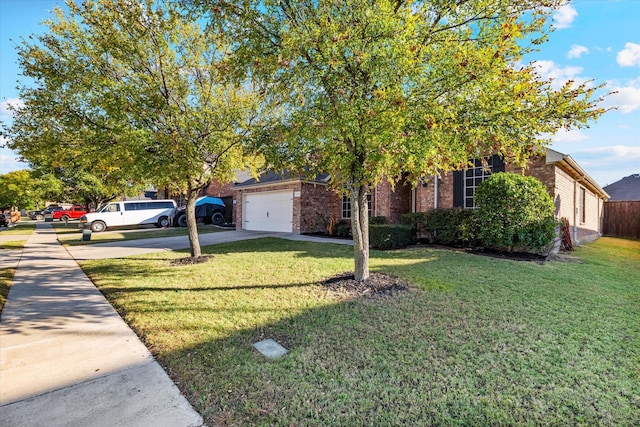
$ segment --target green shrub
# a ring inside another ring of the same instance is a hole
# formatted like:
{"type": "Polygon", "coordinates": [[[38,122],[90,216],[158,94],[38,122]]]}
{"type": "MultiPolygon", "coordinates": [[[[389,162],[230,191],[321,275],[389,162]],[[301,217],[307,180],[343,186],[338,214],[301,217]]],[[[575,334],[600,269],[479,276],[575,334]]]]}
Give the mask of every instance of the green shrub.
{"type": "Polygon", "coordinates": [[[337,236],[338,237],[350,237],[351,235],[351,225],[349,221],[345,220],[339,220],[335,225],[333,229],[333,235],[337,236]]]}
{"type": "Polygon", "coordinates": [[[401,222],[406,225],[410,225],[417,228],[420,223],[421,225],[424,221],[425,214],[428,212],[416,212],[412,213],[407,213],[402,215],[401,222]]]}
{"type": "Polygon", "coordinates": [[[369,224],[374,225],[386,224],[387,222],[387,218],[384,216],[374,216],[369,218],[369,224]]]}
{"type": "Polygon", "coordinates": [[[390,249],[394,248],[405,247],[413,243],[415,233],[414,229],[410,225],[400,224],[386,224],[378,225],[374,224],[369,226],[369,231],[370,247],[374,249],[390,249]]]}
{"type": "Polygon", "coordinates": [[[475,194],[477,209],[476,215],[478,223],[478,236],[484,246],[510,250],[523,250],[540,252],[553,242],[555,235],[556,220],[554,218],[554,207],[553,200],[540,181],[532,177],[509,173],[498,173],[491,176],[478,187],[475,194]]]}
{"type": "Polygon", "coordinates": [[[407,214],[403,215],[403,223],[411,225],[416,229],[418,238],[427,240],[430,243],[454,246],[468,245],[474,243],[476,239],[477,229],[474,212],[470,210],[456,209],[437,209],[431,211],[407,214]]]}

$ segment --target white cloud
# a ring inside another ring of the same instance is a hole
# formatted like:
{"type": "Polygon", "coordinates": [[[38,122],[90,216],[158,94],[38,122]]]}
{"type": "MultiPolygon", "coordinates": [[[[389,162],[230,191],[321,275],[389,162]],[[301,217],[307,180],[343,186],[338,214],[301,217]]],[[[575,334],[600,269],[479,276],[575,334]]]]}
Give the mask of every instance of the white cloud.
{"type": "Polygon", "coordinates": [[[575,8],[569,4],[567,4],[557,9],[553,16],[553,22],[555,27],[559,29],[569,28],[575,19],[578,14],[575,8]]]}
{"type": "Polygon", "coordinates": [[[24,105],[23,101],[18,98],[12,98],[0,101],[0,118],[5,119],[12,117],[12,111],[9,110],[9,105],[10,105],[18,109],[23,107],[24,105]]]}
{"type": "Polygon", "coordinates": [[[590,139],[590,137],[581,132],[577,130],[561,130],[552,136],[552,143],[556,144],[557,143],[569,143],[578,142],[590,139]]]}
{"type": "Polygon", "coordinates": [[[546,60],[540,60],[542,61],[537,61],[533,64],[542,78],[545,79],[553,79],[552,87],[555,89],[561,88],[564,84],[570,80],[574,81],[578,84],[584,83],[586,79],[577,77],[583,71],[582,67],[573,66],[559,67],[554,61],[546,60]]]}
{"type": "Polygon", "coordinates": [[[627,67],[640,66],[640,44],[637,44],[629,42],[625,44],[625,48],[617,54],[617,63],[622,67],[627,67]]]}
{"type": "Polygon", "coordinates": [[[19,161],[19,160],[15,155],[7,154],[0,153],[0,174],[3,174],[18,170],[26,169],[29,167],[24,163],[19,161]]]}
{"type": "Polygon", "coordinates": [[[609,146],[590,148],[585,148],[574,151],[577,153],[596,154],[607,157],[611,159],[619,159],[627,161],[629,160],[640,159],[640,146],[635,146],[615,145],[613,146],[609,146]]]}
{"type": "Polygon", "coordinates": [[[573,59],[580,58],[583,54],[587,54],[589,53],[589,49],[587,47],[579,45],[573,45],[567,54],[567,58],[573,59]]]}
{"type": "Polygon", "coordinates": [[[605,105],[609,107],[617,107],[620,112],[624,114],[630,113],[640,108],[640,78],[631,81],[625,86],[621,86],[613,85],[606,87],[615,93],[606,97],[605,101],[605,105]]]}

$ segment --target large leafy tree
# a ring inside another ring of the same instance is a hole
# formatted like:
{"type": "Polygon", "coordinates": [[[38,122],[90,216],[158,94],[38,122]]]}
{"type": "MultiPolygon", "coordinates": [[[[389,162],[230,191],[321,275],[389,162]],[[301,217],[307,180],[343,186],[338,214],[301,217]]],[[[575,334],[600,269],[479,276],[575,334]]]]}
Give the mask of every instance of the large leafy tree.
{"type": "Polygon", "coordinates": [[[54,18],[47,22],[48,32],[34,41],[24,41],[19,49],[20,64],[25,75],[35,80],[35,86],[23,87],[21,91],[24,107],[17,111],[15,123],[8,132],[14,147],[29,161],[39,155],[69,160],[69,155],[83,166],[91,165],[102,176],[109,173],[132,182],[151,182],[186,194],[191,256],[201,255],[195,219],[195,203],[198,191],[215,178],[225,181],[232,178],[234,170],[254,167],[257,159],[246,150],[245,142],[258,117],[259,105],[256,94],[247,81],[233,81],[229,66],[229,47],[226,33],[213,25],[206,30],[198,18],[181,9],[181,3],[168,0],[88,0],[78,4],[70,0],[67,4],[68,12],[57,9],[54,18]],[[29,148],[46,142],[49,151],[35,154],[29,148]]]}
{"type": "Polygon", "coordinates": [[[33,184],[31,173],[29,170],[19,170],[0,175],[0,210],[7,209],[30,209],[36,205],[38,201],[38,196],[35,191],[33,184]]]}
{"type": "Polygon", "coordinates": [[[53,94],[24,88],[22,92],[27,100],[27,109],[15,109],[12,126],[4,128],[10,142],[9,146],[18,151],[23,159],[28,162],[33,172],[33,183],[40,186],[38,190],[47,201],[63,201],[89,205],[97,207],[104,202],[119,196],[132,196],[140,193],[145,183],[133,181],[127,168],[118,167],[118,159],[112,159],[85,141],[91,140],[93,133],[81,123],[66,120],[69,111],[65,109],[64,103],[51,101],[48,97],[53,94]]]}
{"type": "Polygon", "coordinates": [[[405,178],[414,183],[420,178],[466,166],[469,158],[495,153],[519,164],[549,142],[541,135],[552,135],[557,129],[583,126],[603,112],[596,105],[593,85],[569,83],[557,90],[535,73],[535,65],[523,63],[524,55],[546,40],[548,33],[547,18],[561,0],[443,0],[421,1],[385,0],[271,0],[241,3],[212,0],[201,0],[216,16],[225,18],[238,41],[237,58],[244,58],[254,74],[266,78],[273,101],[287,109],[284,119],[275,124],[263,148],[275,164],[285,167],[309,166],[332,174],[333,185],[347,190],[351,198],[356,280],[364,280],[369,274],[367,194],[373,186],[386,179],[393,183],[405,178]]]}

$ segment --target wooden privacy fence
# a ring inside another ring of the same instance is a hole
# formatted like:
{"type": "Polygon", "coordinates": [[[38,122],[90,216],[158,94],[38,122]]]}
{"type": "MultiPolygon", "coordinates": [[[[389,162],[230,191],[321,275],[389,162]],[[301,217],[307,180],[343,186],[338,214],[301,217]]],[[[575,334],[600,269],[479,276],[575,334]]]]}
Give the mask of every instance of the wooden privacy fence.
{"type": "Polygon", "coordinates": [[[604,235],[628,238],[636,238],[640,239],[640,201],[613,201],[604,203],[604,208],[603,233],[604,235]]]}

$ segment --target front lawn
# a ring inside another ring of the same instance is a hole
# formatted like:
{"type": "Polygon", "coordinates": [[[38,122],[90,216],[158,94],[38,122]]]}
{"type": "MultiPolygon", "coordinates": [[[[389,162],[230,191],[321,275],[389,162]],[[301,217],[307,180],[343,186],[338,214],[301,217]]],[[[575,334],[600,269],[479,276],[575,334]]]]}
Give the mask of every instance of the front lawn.
{"type": "Polygon", "coordinates": [[[34,231],[36,227],[36,223],[32,222],[26,222],[23,220],[17,222],[14,226],[10,227],[4,228],[0,231],[0,237],[7,237],[6,241],[12,236],[18,235],[25,236],[31,235],[34,231]]]}
{"type": "MultiPolygon", "coordinates": [[[[0,231],[0,250],[7,251],[19,250],[23,249],[26,242],[25,238],[32,234],[36,228],[36,224],[21,220],[12,227],[4,228],[0,231]]],[[[16,270],[15,268],[0,268],[0,313],[1,313],[6,301],[16,270]]],[[[0,253],[1,257],[6,253],[0,253]]]]}
{"type": "Polygon", "coordinates": [[[83,268],[126,320],[136,330],[208,425],[607,425],[640,425],[640,241],[604,238],[575,252],[577,259],[540,264],[497,259],[451,251],[426,248],[371,253],[371,270],[399,276],[413,283],[409,291],[386,296],[353,296],[332,292],[318,283],[326,278],[352,269],[352,248],[340,245],[290,241],[270,238],[202,248],[214,258],[205,264],[174,266],[170,261],[187,255],[183,251],[84,263],[83,268]],[[281,359],[268,360],[252,349],[252,343],[264,338],[274,338],[292,351],[281,359]]]}
{"type": "Polygon", "coordinates": [[[5,305],[16,270],[15,268],[0,268],[0,313],[1,313],[5,305]]]}

